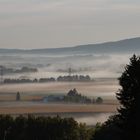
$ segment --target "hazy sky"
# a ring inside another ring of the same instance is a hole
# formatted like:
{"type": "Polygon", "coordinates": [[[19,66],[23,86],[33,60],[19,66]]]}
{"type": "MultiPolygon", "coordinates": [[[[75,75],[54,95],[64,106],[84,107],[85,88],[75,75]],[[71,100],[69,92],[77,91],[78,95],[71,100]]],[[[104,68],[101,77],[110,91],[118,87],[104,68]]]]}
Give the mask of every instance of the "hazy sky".
{"type": "Polygon", "coordinates": [[[0,48],[41,48],[64,47],[68,47],[80,44],[85,44],[116,40],[127,38],[136,37],[140,36],[140,0],[0,0],[0,48]]]}

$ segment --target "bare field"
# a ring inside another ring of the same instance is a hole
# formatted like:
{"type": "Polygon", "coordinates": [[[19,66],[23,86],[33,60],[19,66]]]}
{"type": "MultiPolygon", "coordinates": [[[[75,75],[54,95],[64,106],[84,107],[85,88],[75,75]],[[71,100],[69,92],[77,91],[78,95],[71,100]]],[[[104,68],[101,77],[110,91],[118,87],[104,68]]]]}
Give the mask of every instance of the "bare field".
{"type": "Polygon", "coordinates": [[[97,122],[101,122],[102,123],[106,121],[109,117],[110,116],[117,112],[117,108],[119,107],[119,104],[109,104],[95,105],[71,104],[45,104],[37,103],[39,104],[34,104],[31,102],[23,102],[16,103],[18,102],[13,102],[9,104],[9,102],[3,102],[5,103],[0,103],[0,114],[9,114],[15,116],[22,114],[21,115],[33,114],[41,116],[50,116],[52,117],[58,115],[62,117],[73,117],[77,122],[81,123],[85,123],[88,125],[96,125],[97,122]]]}
{"type": "Polygon", "coordinates": [[[0,106],[0,114],[15,114],[36,113],[40,114],[45,113],[43,114],[48,113],[75,113],[73,112],[80,113],[90,113],[88,112],[93,113],[113,113],[117,111],[116,109],[119,105],[115,104],[117,105],[104,105],[106,104],[100,105],[86,105],[78,104],[80,105],[72,104],[41,104],[35,105],[27,103],[26,105],[22,104],[24,105],[18,105],[20,106],[14,105],[12,102],[11,105],[6,107],[7,106],[0,106]]]}

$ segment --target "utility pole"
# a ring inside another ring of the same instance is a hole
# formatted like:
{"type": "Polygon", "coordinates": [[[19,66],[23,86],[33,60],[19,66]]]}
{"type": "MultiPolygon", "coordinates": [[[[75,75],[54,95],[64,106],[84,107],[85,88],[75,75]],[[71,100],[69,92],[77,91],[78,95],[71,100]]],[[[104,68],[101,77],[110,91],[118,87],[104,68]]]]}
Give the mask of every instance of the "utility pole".
{"type": "Polygon", "coordinates": [[[0,66],[0,84],[3,84],[3,66],[0,66]]]}
{"type": "Polygon", "coordinates": [[[70,78],[72,73],[72,68],[69,68],[68,71],[70,78]]]}
{"type": "Polygon", "coordinates": [[[71,84],[72,80],[72,68],[70,66],[68,69],[69,82],[69,88],[71,91],[72,87],[72,82],[71,84]]]}

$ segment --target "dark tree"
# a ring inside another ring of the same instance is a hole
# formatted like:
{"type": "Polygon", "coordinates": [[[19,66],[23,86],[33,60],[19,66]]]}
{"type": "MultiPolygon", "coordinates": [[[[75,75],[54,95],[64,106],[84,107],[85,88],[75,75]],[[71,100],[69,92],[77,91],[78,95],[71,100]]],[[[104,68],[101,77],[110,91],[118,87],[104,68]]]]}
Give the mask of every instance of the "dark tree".
{"type": "Polygon", "coordinates": [[[17,92],[16,97],[16,101],[20,101],[20,94],[21,93],[17,92]]]}
{"type": "Polygon", "coordinates": [[[96,103],[99,104],[103,103],[103,99],[100,97],[99,96],[96,100],[96,103]]]}
{"type": "Polygon", "coordinates": [[[93,137],[93,140],[139,140],[140,138],[140,57],[138,57],[135,55],[134,54],[132,58],[130,58],[130,64],[125,67],[125,71],[123,72],[121,77],[119,79],[119,83],[121,87],[117,94],[117,98],[119,101],[121,105],[122,106],[118,109],[118,113],[117,114],[113,116],[100,127],[100,130],[95,133],[93,137]]]}
{"type": "Polygon", "coordinates": [[[119,126],[120,121],[119,123],[119,117],[116,115],[112,116],[104,123],[105,124],[99,125],[96,126],[94,131],[92,140],[121,140],[121,137],[120,139],[122,132],[121,134],[121,130],[119,126]]]}
{"type": "Polygon", "coordinates": [[[118,94],[117,92],[117,98],[120,102],[122,106],[118,109],[120,122],[122,122],[121,127],[120,127],[122,130],[122,139],[132,140],[138,140],[140,137],[140,57],[137,57],[136,55],[132,55],[134,56],[130,59],[130,64],[126,66],[125,70],[119,80],[122,88],[120,90],[118,94]]]}

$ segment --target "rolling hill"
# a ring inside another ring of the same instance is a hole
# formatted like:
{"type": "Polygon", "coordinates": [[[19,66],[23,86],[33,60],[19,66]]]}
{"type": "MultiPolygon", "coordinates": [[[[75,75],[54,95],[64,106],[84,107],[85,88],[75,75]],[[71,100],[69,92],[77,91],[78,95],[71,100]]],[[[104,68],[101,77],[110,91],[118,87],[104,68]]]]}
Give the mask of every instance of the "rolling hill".
{"type": "Polygon", "coordinates": [[[34,54],[52,54],[56,55],[63,54],[95,54],[100,54],[117,53],[135,53],[140,52],[140,37],[135,38],[128,39],[112,42],[108,42],[97,44],[80,45],[78,46],[72,47],[58,48],[54,48],[36,49],[25,50],[21,49],[0,49],[0,53],[11,53],[34,54]]]}

